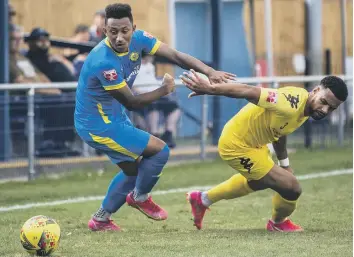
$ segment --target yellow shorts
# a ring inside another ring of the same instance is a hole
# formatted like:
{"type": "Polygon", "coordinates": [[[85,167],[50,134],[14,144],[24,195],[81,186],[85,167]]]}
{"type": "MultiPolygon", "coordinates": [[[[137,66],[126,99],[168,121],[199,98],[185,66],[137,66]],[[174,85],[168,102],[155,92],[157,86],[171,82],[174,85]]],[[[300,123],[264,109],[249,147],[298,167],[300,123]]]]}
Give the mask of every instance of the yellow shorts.
{"type": "Polygon", "coordinates": [[[265,176],[271,169],[274,165],[274,162],[271,156],[271,154],[267,146],[265,145],[259,148],[254,148],[243,145],[240,141],[236,140],[231,140],[223,135],[222,135],[219,140],[218,148],[220,156],[223,160],[227,162],[229,166],[238,171],[249,181],[254,180],[258,180],[265,176]]]}

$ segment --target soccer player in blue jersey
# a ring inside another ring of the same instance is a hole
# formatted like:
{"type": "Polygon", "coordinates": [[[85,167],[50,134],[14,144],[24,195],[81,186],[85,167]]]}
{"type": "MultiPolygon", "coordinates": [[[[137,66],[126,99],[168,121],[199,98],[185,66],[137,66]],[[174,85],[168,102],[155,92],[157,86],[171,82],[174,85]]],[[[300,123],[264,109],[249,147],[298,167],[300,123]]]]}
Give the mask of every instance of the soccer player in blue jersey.
{"type": "Polygon", "coordinates": [[[148,217],[155,220],[165,220],[168,213],[154,202],[149,194],[161,175],[162,170],[169,157],[169,148],[163,141],[133,126],[126,114],[125,109],[132,110],[144,107],[173,91],[175,86],[174,80],[170,75],[166,74],[162,82],[162,86],[153,91],[138,95],[133,95],[130,89],[140,68],[141,58],[143,53],[162,56],[167,58],[181,67],[188,69],[192,68],[207,75],[211,83],[221,83],[234,78],[233,74],[215,70],[194,58],[169,47],[146,32],[136,29],[134,23],[130,5],[117,3],[106,6],[106,24],[104,30],[107,38],[100,42],[89,54],[83,66],[80,76],[76,95],[75,126],[80,137],[90,146],[106,154],[112,162],[118,165],[121,170],[112,181],[101,205],[88,224],[89,228],[93,231],[112,230],[119,231],[120,229],[111,219],[111,214],[115,213],[125,202],[132,207],[136,208],[148,217]]]}

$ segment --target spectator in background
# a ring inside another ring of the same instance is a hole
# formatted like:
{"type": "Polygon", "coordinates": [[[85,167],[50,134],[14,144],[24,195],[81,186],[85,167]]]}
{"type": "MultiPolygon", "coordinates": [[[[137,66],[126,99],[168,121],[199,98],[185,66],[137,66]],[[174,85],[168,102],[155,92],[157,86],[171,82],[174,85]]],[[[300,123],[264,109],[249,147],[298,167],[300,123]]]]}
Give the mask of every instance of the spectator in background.
{"type": "Polygon", "coordinates": [[[63,56],[59,55],[54,55],[49,52],[51,44],[49,39],[50,35],[47,31],[41,28],[34,28],[25,42],[29,45],[29,50],[26,55],[37,68],[43,73],[53,82],[67,82],[76,81],[75,74],[75,70],[73,64],[69,61],[63,56]]]}
{"type": "MultiPolygon", "coordinates": [[[[77,80],[78,78],[84,62],[87,56],[87,53],[82,54],[78,51],[80,50],[74,49],[69,48],[64,50],[64,53],[65,57],[73,63],[75,71],[75,76],[77,80]]],[[[91,36],[89,31],[89,27],[87,25],[79,24],[75,29],[73,38],[71,38],[71,41],[77,43],[86,43],[90,41],[91,36]]]]}
{"type": "Polygon", "coordinates": [[[105,10],[99,10],[94,14],[94,18],[92,26],[90,28],[90,34],[91,36],[90,41],[92,41],[97,43],[99,42],[105,38],[105,34],[103,33],[103,29],[105,25],[105,16],[106,18],[105,10]]]}
{"type": "Polygon", "coordinates": [[[13,22],[13,17],[16,16],[16,12],[12,5],[10,3],[8,6],[8,13],[9,23],[12,24],[13,22]]]}
{"type": "MultiPolygon", "coordinates": [[[[48,83],[51,81],[31,63],[31,61],[21,54],[20,47],[23,40],[23,30],[18,26],[11,23],[9,33],[9,59],[10,83],[48,83]]],[[[12,143],[13,155],[22,156],[26,153],[22,150],[26,148],[23,142],[26,142],[25,137],[25,126],[27,118],[27,100],[26,91],[11,91],[10,102],[10,125],[12,133],[12,143]]],[[[47,89],[36,89],[36,94],[41,96],[46,95],[61,95],[61,89],[51,88],[47,89]]],[[[36,124],[37,128],[38,124],[36,124]]]]}
{"type": "MultiPolygon", "coordinates": [[[[160,99],[143,109],[136,111],[139,116],[137,120],[137,126],[148,131],[152,134],[156,136],[161,138],[170,148],[174,148],[176,145],[173,134],[174,136],[177,131],[177,126],[181,113],[176,100],[176,95],[174,94],[167,96],[160,99]],[[162,134],[159,133],[159,129],[160,113],[164,114],[163,115],[164,121],[164,130],[162,134]]],[[[141,87],[135,86],[133,90],[134,92],[139,94],[154,90],[160,85],[156,78],[155,67],[153,64],[153,56],[147,55],[142,58],[140,70],[136,78],[134,85],[140,83],[148,84],[151,86],[145,87],[141,87]]]]}
{"type": "MultiPolygon", "coordinates": [[[[86,43],[90,41],[90,37],[89,27],[86,25],[80,24],[76,26],[73,37],[69,39],[71,42],[78,43],[86,43]]],[[[80,53],[78,49],[77,49],[68,48],[64,50],[64,54],[67,59],[73,61],[80,53]]]]}
{"type": "MultiPolygon", "coordinates": [[[[34,66],[32,64],[30,60],[20,53],[20,47],[23,40],[23,31],[19,26],[11,24],[10,27],[10,73],[10,83],[33,83],[37,82],[42,83],[49,83],[50,81],[47,77],[34,66]]],[[[62,92],[58,89],[37,89],[36,92],[43,94],[59,94],[62,92]]]]}
{"type": "MultiPolygon", "coordinates": [[[[44,123],[44,130],[41,143],[36,151],[36,155],[40,157],[60,157],[79,154],[66,145],[74,141],[75,135],[73,128],[73,121],[75,90],[71,89],[64,89],[60,97],[44,98],[38,104],[40,107],[38,111],[41,118],[44,123]]],[[[26,55],[36,67],[49,78],[50,82],[71,82],[76,81],[75,74],[74,65],[63,56],[59,55],[54,55],[49,52],[51,44],[49,39],[50,35],[47,31],[41,28],[34,28],[26,40],[29,46],[29,50],[26,55]]]]}
{"type": "Polygon", "coordinates": [[[88,26],[83,24],[79,24],[75,29],[74,34],[74,36],[72,40],[74,42],[84,43],[90,41],[90,35],[89,28],[88,26]]]}

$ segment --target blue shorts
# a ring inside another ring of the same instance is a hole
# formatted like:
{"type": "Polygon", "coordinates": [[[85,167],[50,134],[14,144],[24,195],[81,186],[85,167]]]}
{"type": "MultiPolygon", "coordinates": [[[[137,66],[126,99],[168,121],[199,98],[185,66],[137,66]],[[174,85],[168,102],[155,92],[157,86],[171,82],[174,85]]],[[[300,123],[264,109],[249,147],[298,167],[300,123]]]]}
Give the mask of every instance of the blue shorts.
{"type": "Polygon", "coordinates": [[[139,156],[141,156],[146,147],[147,147],[150,136],[150,134],[133,126],[130,122],[121,122],[117,123],[107,124],[101,131],[103,132],[90,132],[89,129],[85,130],[77,130],[80,137],[90,146],[106,154],[110,159],[113,163],[117,164],[121,162],[128,161],[134,162],[139,156]]]}

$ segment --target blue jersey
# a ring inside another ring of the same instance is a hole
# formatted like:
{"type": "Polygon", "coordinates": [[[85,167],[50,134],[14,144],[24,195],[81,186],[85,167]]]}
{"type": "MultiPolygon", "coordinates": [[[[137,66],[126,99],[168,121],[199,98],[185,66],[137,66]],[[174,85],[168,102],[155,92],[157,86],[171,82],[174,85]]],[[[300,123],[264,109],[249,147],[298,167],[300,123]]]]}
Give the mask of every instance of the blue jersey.
{"type": "Polygon", "coordinates": [[[141,62],[141,56],[143,52],[149,54],[155,54],[161,42],[148,33],[140,30],[138,30],[133,33],[128,53],[118,53],[113,50],[107,38],[99,43],[89,54],[84,64],[80,74],[76,95],[75,120],[75,126],[77,130],[83,130],[93,132],[105,130],[110,124],[115,123],[125,122],[129,120],[125,112],[125,107],[110,95],[109,91],[119,89],[125,86],[129,86],[131,88],[140,68],[141,62]]]}

